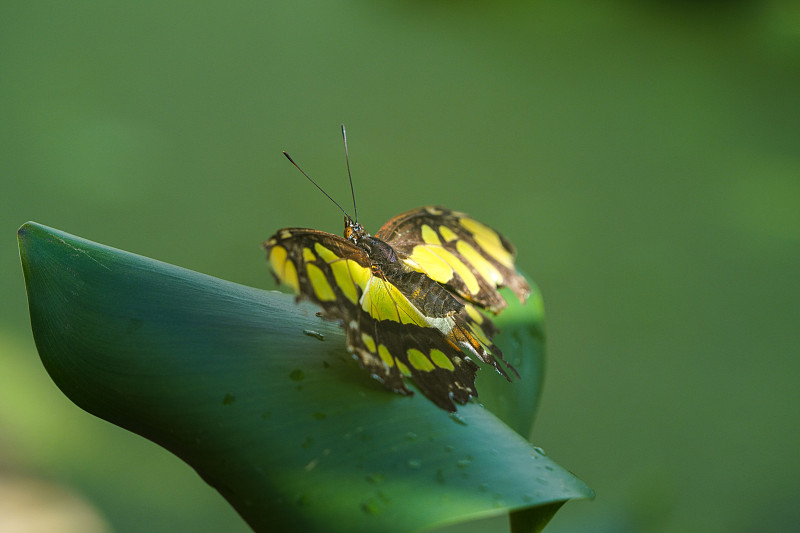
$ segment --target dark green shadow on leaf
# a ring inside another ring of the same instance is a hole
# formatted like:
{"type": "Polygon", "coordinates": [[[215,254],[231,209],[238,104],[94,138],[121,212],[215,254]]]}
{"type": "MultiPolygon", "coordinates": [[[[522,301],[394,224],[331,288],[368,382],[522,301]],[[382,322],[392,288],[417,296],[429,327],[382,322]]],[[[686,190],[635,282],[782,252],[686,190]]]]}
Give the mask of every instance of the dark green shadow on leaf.
{"type": "Polygon", "coordinates": [[[593,495],[590,488],[538,451],[500,419],[527,434],[538,397],[541,375],[541,306],[514,306],[501,317],[499,343],[524,378],[510,385],[486,367],[480,373],[481,401],[499,413],[499,417],[476,402],[460,407],[456,415],[449,415],[418,394],[405,398],[389,392],[363,372],[347,353],[339,326],[316,318],[313,305],[296,305],[292,296],[246,287],[87,241],[31,222],[19,229],[19,241],[35,341],[43,363],[54,381],[70,399],[85,410],[158,443],[187,462],[235,507],[248,523],[257,531],[411,531],[524,509],[525,516],[553,508],[550,504],[593,495]]]}
{"type": "Polygon", "coordinates": [[[542,505],[513,511],[510,514],[510,523],[511,533],[537,533],[541,532],[565,501],[557,501],[552,503],[542,505]]]}

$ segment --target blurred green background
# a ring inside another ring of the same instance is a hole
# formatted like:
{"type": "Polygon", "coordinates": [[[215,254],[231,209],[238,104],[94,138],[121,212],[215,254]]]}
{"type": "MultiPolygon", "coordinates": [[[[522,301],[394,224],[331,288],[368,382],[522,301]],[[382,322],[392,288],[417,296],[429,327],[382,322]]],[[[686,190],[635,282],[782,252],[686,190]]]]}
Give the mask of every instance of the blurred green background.
{"type": "Polygon", "coordinates": [[[95,520],[95,531],[247,531],[240,519],[190,468],[158,447],[81,411],[57,391],[38,360],[30,329],[14,231],[32,219],[89,239],[251,286],[273,288],[259,244],[281,226],[308,226],[341,233],[341,214],[279,154],[284,148],[344,206],[350,201],[338,124],[346,123],[361,222],[373,232],[392,215],[419,205],[438,203],[464,211],[504,232],[518,246],[520,266],[542,286],[548,311],[548,376],[533,441],[598,491],[597,501],[569,503],[546,531],[657,532],[787,531],[800,523],[800,349],[800,7],[792,0],[716,2],[661,1],[457,2],[396,1],[244,2],[204,5],[194,2],[4,2],[0,10],[0,268],[0,492],[23,493],[26,479],[59,486],[95,520]]]}

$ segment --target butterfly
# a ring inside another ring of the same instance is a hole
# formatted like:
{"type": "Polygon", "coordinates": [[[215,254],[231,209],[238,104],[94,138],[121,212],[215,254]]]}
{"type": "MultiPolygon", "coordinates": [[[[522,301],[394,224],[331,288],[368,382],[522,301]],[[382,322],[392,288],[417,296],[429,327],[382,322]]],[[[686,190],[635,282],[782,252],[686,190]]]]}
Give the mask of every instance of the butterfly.
{"type": "MultiPolygon", "coordinates": [[[[372,236],[353,218],[339,206],[345,216],[344,237],[314,229],[283,228],[264,243],[268,261],[276,280],[292,288],[298,298],[308,300],[320,306],[322,318],[339,321],[346,333],[346,347],[358,360],[363,368],[388,389],[402,395],[413,394],[404,381],[409,378],[425,396],[442,409],[451,412],[477,394],[475,379],[478,368],[472,357],[489,364],[510,381],[509,371],[518,375],[492,340],[498,330],[482,310],[497,314],[508,305],[497,289],[506,286],[524,303],[530,293],[530,285],[514,268],[515,248],[500,233],[463,213],[434,205],[410,210],[392,218],[372,236]]],[[[329,198],[333,201],[285,152],[287,158],[329,198]]],[[[342,131],[347,151],[346,134],[343,125],[342,131]]]]}

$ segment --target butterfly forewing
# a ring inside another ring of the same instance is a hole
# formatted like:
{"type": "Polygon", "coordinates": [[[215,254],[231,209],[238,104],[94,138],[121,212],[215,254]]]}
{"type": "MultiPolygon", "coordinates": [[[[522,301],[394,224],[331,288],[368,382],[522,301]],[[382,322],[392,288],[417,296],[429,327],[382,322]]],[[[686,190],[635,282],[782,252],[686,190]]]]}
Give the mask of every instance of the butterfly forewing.
{"type": "Polygon", "coordinates": [[[437,206],[427,206],[403,213],[391,219],[375,235],[390,244],[405,263],[449,288],[466,300],[495,313],[500,312],[507,304],[498,291],[497,287],[508,286],[523,303],[531,292],[527,282],[514,268],[515,251],[513,245],[498,232],[462,213],[437,206]]]}

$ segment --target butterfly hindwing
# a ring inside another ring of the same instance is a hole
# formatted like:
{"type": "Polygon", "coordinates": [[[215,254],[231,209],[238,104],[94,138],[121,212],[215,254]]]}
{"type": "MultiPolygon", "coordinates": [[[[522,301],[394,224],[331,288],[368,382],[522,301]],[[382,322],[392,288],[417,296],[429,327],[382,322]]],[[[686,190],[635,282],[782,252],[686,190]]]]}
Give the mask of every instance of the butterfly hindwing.
{"type": "Polygon", "coordinates": [[[478,367],[471,359],[464,357],[458,348],[449,343],[442,334],[433,335],[431,328],[391,321],[376,321],[363,311],[359,316],[358,323],[347,327],[348,344],[369,371],[380,379],[387,388],[402,394],[410,394],[402,379],[410,377],[423,393],[438,406],[448,411],[456,411],[453,400],[463,404],[477,394],[474,383],[478,367]]]}
{"type": "Polygon", "coordinates": [[[427,206],[408,211],[389,220],[377,233],[376,237],[388,243],[402,260],[414,269],[424,272],[433,279],[445,285],[466,300],[495,313],[499,312],[507,306],[496,287],[508,286],[523,303],[530,293],[530,286],[514,267],[515,250],[511,243],[498,232],[462,213],[437,206],[427,206]]]}

